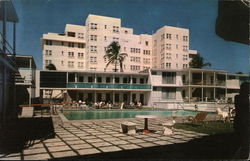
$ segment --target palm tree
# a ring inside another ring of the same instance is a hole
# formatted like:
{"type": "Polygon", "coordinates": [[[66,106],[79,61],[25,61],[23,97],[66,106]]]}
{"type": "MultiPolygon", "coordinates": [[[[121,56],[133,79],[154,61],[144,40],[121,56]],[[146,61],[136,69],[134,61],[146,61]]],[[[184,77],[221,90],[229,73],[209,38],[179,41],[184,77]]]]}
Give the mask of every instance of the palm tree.
{"type": "Polygon", "coordinates": [[[206,62],[205,64],[204,59],[198,52],[195,56],[194,55],[190,63],[189,64],[190,67],[195,68],[202,68],[206,66],[209,66],[210,68],[211,64],[212,63],[206,62]]]}
{"type": "Polygon", "coordinates": [[[120,53],[120,48],[121,48],[118,42],[114,41],[107,47],[106,53],[103,57],[108,59],[108,63],[106,65],[105,72],[106,70],[109,65],[110,64],[114,64],[115,66],[115,71],[116,73],[118,69],[117,68],[118,63],[120,66],[120,72],[123,72],[123,62],[128,55],[125,53],[120,53]]]}

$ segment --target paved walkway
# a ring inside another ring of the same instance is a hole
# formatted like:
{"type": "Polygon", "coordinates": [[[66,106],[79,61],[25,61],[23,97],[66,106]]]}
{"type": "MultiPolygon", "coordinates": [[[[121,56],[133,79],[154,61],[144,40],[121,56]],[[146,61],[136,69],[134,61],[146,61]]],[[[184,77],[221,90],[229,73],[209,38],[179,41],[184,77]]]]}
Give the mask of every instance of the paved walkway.
{"type": "MultiPolygon", "coordinates": [[[[166,136],[162,134],[163,130],[161,123],[166,120],[160,119],[149,120],[149,129],[156,131],[148,134],[143,134],[139,132],[137,134],[133,135],[124,134],[120,132],[120,123],[125,120],[121,119],[116,119],[114,120],[103,120],[69,121],[68,123],[60,124],[54,127],[55,134],[55,138],[41,139],[35,139],[31,141],[25,149],[19,151],[19,152],[7,154],[5,153],[0,154],[0,160],[8,160],[6,159],[15,160],[35,160],[52,159],[70,157],[77,157],[81,156],[105,153],[110,152],[116,152],[130,150],[139,150],[144,148],[148,148],[152,147],[156,148],[161,146],[165,146],[174,144],[187,142],[195,138],[200,138],[206,135],[206,134],[199,133],[177,129],[174,129],[174,134],[170,136],[166,136]]],[[[144,125],[144,119],[125,119],[126,121],[129,120],[133,122],[138,124],[137,129],[143,129],[144,125]]],[[[7,142],[11,142],[14,140],[4,140],[7,142]]],[[[33,128],[39,128],[38,126],[33,128]]]]}

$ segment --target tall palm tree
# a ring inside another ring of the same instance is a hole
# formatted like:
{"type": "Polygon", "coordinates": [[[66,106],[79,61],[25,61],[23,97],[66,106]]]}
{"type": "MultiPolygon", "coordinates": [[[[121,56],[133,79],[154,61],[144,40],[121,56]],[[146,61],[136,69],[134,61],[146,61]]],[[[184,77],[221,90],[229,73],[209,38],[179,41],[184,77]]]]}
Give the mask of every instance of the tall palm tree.
{"type": "Polygon", "coordinates": [[[211,63],[206,62],[205,64],[204,59],[198,52],[192,59],[190,63],[189,64],[190,67],[195,68],[202,68],[206,66],[209,66],[210,68],[211,64],[211,63]]]}
{"type": "Polygon", "coordinates": [[[125,53],[120,53],[120,48],[121,48],[118,42],[114,41],[107,47],[106,53],[103,57],[108,59],[108,63],[106,65],[105,72],[106,70],[109,65],[110,64],[114,64],[115,66],[115,71],[116,73],[118,69],[117,68],[118,63],[120,67],[120,72],[123,72],[123,62],[128,55],[125,53]]]}

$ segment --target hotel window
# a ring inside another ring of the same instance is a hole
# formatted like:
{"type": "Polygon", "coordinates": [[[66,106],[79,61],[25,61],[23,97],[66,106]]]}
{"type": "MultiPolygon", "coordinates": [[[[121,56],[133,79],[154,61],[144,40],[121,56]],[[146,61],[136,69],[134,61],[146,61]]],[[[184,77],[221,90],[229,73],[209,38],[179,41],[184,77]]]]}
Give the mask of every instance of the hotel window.
{"type": "Polygon", "coordinates": [[[83,43],[78,43],[78,48],[85,48],[85,44],[83,43]]]}
{"type": "Polygon", "coordinates": [[[67,32],[68,37],[75,37],[75,32],[67,32]]]}
{"type": "Polygon", "coordinates": [[[79,80],[77,81],[81,82],[84,82],[84,77],[83,76],[79,76],[79,80]]]}
{"type": "Polygon", "coordinates": [[[161,50],[159,51],[163,52],[165,48],[164,44],[161,45],[161,50]]]}
{"type": "Polygon", "coordinates": [[[143,58],[143,63],[146,64],[150,64],[150,58],[143,58]]]}
{"type": "Polygon", "coordinates": [[[93,41],[97,41],[97,35],[90,35],[90,40],[93,41]]]}
{"type": "Polygon", "coordinates": [[[183,60],[185,60],[183,61],[188,60],[188,55],[183,55],[183,60]]]}
{"type": "Polygon", "coordinates": [[[120,78],[119,77],[115,77],[115,83],[120,83],[120,78]]]}
{"type": "Polygon", "coordinates": [[[170,50],[171,48],[171,44],[166,44],[166,49],[170,50]]]}
{"type": "Polygon", "coordinates": [[[188,64],[183,64],[183,68],[188,68],[188,64]]]}
{"type": "Polygon", "coordinates": [[[64,51],[61,51],[61,55],[63,56],[64,55],[64,51]]]}
{"type": "Polygon", "coordinates": [[[73,58],[74,56],[74,52],[68,52],[68,56],[69,58],[73,58]]]}
{"type": "Polygon", "coordinates": [[[107,41],[107,36],[104,36],[104,41],[107,41]]]}
{"type": "Polygon", "coordinates": [[[111,82],[111,78],[110,77],[106,77],[106,83],[110,83],[111,82]]]}
{"type": "Polygon", "coordinates": [[[98,83],[102,83],[102,77],[97,77],[97,81],[98,83]]]}
{"type": "Polygon", "coordinates": [[[140,84],[144,84],[144,78],[140,78],[140,84]]]}
{"type": "Polygon", "coordinates": [[[166,53],[166,59],[171,59],[171,53],[166,53]]]}
{"type": "Polygon", "coordinates": [[[83,58],[84,57],[84,53],[78,53],[78,58],[83,58]]]}
{"type": "Polygon", "coordinates": [[[188,36],[183,36],[183,41],[188,41],[188,36]]]}
{"type": "Polygon", "coordinates": [[[97,57],[90,57],[90,62],[92,63],[96,63],[97,61],[97,57]]]}
{"type": "Polygon", "coordinates": [[[70,42],[68,42],[68,47],[74,47],[74,43],[70,42]]]}
{"type": "Polygon", "coordinates": [[[143,54],[146,55],[150,55],[150,50],[143,50],[143,54]]]}
{"type": "Polygon", "coordinates": [[[188,51],[188,46],[183,46],[183,51],[188,51]]]}
{"type": "Polygon", "coordinates": [[[119,27],[117,26],[113,26],[113,32],[115,33],[119,33],[119,27]]]}
{"type": "Polygon", "coordinates": [[[84,39],[84,33],[78,33],[78,38],[80,39],[84,39]]]}
{"type": "Polygon", "coordinates": [[[46,66],[52,63],[52,60],[45,60],[45,62],[46,66]]]}
{"type": "Polygon", "coordinates": [[[92,23],[91,22],[90,27],[92,30],[96,30],[97,28],[97,24],[96,23],[92,23]]]}
{"type": "Polygon", "coordinates": [[[64,66],[64,61],[61,61],[61,66],[64,66]]]}
{"type": "Polygon", "coordinates": [[[166,63],[166,68],[171,68],[171,63],[166,63]]]}
{"type": "Polygon", "coordinates": [[[125,30],[125,34],[129,33],[127,32],[129,31],[125,30]]]}
{"type": "Polygon", "coordinates": [[[107,25],[104,25],[104,28],[107,29],[107,25]]]}
{"type": "Polygon", "coordinates": [[[176,54],[176,58],[178,59],[178,54],[176,54]]]}
{"type": "Polygon", "coordinates": [[[113,37],[113,41],[114,41],[118,42],[119,40],[119,38],[115,37],[113,37]]]}
{"type": "Polygon", "coordinates": [[[132,78],[132,83],[135,84],[137,83],[137,79],[136,78],[132,78]]]}
{"type": "Polygon", "coordinates": [[[176,45],[176,49],[178,49],[178,45],[176,45]]]}
{"type": "Polygon", "coordinates": [[[178,41],[178,35],[177,33],[176,38],[178,41]]]}
{"type": "Polygon", "coordinates": [[[163,87],[162,90],[162,99],[175,99],[176,97],[176,88],[167,87],[163,87]]]}
{"type": "Polygon", "coordinates": [[[175,84],[176,82],[176,73],[174,72],[162,72],[162,84],[175,84]]]}
{"type": "Polygon", "coordinates": [[[145,41],[145,45],[148,46],[148,41],[145,41]]]}
{"type": "Polygon", "coordinates": [[[83,68],[83,62],[78,62],[78,66],[79,68],[83,68]]]}
{"type": "Polygon", "coordinates": [[[52,40],[46,40],[46,45],[52,45],[52,40]]]}
{"type": "MultiPolygon", "coordinates": [[[[91,76],[88,77],[88,81],[89,83],[93,82],[93,77],[91,76]]],[[[92,67],[92,69],[93,69],[93,68],[92,67]]]]}
{"type": "Polygon", "coordinates": [[[97,46],[90,46],[90,51],[93,52],[97,52],[97,46]]]}
{"type": "Polygon", "coordinates": [[[162,34],[161,36],[161,40],[164,40],[165,38],[165,34],[162,34]]]}
{"type": "Polygon", "coordinates": [[[52,50],[46,50],[45,53],[46,56],[51,56],[52,54],[52,50]]]}
{"type": "Polygon", "coordinates": [[[123,79],[123,83],[129,83],[129,80],[128,82],[129,78],[125,77],[123,79]]]}
{"type": "Polygon", "coordinates": [[[64,42],[62,40],[61,45],[62,46],[64,46],[64,42]]]}
{"type": "Polygon", "coordinates": [[[74,62],[73,61],[69,61],[68,63],[68,67],[72,67],[70,68],[74,67],[74,62]]]}
{"type": "Polygon", "coordinates": [[[95,67],[90,67],[91,72],[92,71],[96,71],[97,68],[95,67]]]}
{"type": "Polygon", "coordinates": [[[166,33],[168,34],[166,34],[166,39],[170,39],[171,41],[171,34],[166,33]]]}

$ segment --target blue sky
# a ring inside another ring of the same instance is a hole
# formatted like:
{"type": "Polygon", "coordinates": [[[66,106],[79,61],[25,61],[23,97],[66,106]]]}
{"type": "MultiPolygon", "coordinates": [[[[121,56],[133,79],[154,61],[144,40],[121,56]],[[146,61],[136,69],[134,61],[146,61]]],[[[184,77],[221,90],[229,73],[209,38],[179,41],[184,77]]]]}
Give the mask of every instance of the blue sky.
{"type": "Polygon", "coordinates": [[[217,4],[217,0],[12,0],[19,17],[19,22],[17,25],[17,53],[25,55],[33,55],[39,69],[41,69],[42,63],[42,59],[40,39],[43,33],[53,32],[58,33],[63,33],[66,24],[84,25],[87,14],[94,14],[113,17],[121,18],[122,22],[122,26],[133,28],[135,34],[147,33],[150,34],[165,25],[182,27],[190,29],[190,49],[198,50],[205,59],[206,61],[211,63],[213,69],[218,69],[227,70],[231,72],[240,72],[248,73],[249,65],[248,66],[249,50],[249,46],[239,43],[226,41],[219,37],[215,33],[215,23],[218,9],[217,4]]]}

